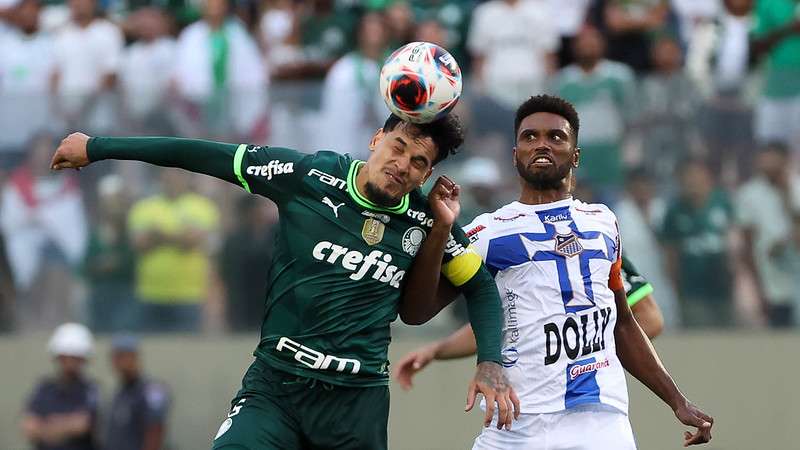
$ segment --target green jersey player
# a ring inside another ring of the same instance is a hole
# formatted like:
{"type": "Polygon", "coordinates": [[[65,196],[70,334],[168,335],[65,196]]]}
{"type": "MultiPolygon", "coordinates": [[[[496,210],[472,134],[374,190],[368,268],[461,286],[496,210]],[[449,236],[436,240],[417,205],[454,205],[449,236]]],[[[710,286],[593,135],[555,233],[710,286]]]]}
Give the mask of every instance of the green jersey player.
{"type": "Polygon", "coordinates": [[[372,154],[366,162],[333,152],[305,154],[288,149],[171,138],[104,138],[75,133],[64,139],[53,157],[52,169],[77,168],[102,159],[137,160],[211,175],[273,200],[280,210],[280,232],[270,273],[261,338],[227,419],[221,426],[214,441],[214,449],[292,449],[296,448],[385,449],[388,414],[388,366],[389,324],[397,317],[414,322],[415,294],[430,288],[428,274],[412,270],[412,259],[427,235],[449,236],[441,273],[464,293],[477,341],[478,367],[470,390],[483,393],[493,407],[496,401],[502,425],[509,427],[517,402],[500,369],[502,311],[495,283],[459,227],[452,227],[457,211],[457,186],[437,183],[437,196],[430,202],[418,189],[431,174],[434,165],[456,149],[463,140],[460,124],[453,115],[429,124],[413,125],[391,116],[368,144],[372,154]]]}

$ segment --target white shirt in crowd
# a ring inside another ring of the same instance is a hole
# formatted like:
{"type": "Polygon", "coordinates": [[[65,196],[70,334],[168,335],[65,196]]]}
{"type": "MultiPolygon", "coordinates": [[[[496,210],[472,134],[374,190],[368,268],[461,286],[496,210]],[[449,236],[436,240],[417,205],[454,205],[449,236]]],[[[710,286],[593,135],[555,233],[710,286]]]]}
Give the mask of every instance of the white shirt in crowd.
{"type": "Polygon", "coordinates": [[[49,34],[40,32],[30,35],[14,30],[0,34],[0,115],[3,119],[0,123],[0,147],[18,148],[24,145],[35,133],[47,129],[51,121],[50,110],[50,84],[54,68],[53,39],[49,34]]]}
{"type": "Polygon", "coordinates": [[[479,5],[474,11],[467,43],[468,48],[473,55],[484,57],[484,63],[481,76],[485,92],[492,98],[508,108],[516,109],[521,102],[533,95],[543,91],[547,71],[545,55],[558,51],[559,45],[559,31],[553,19],[556,15],[549,13],[549,0],[519,0],[513,5],[501,0],[494,0],[479,5]]]}
{"type": "Polygon", "coordinates": [[[124,41],[121,30],[113,23],[104,19],[95,19],[86,27],[81,27],[71,21],[55,34],[54,52],[59,81],[58,89],[62,106],[69,112],[77,112],[87,97],[100,91],[104,77],[118,72],[124,41]]]}
{"type": "Polygon", "coordinates": [[[175,40],[168,37],[162,37],[150,42],[138,41],[125,49],[122,56],[119,78],[124,97],[127,112],[134,117],[141,118],[152,112],[161,105],[167,93],[171,78],[172,69],[175,59],[175,40]]]}
{"type": "MultiPolygon", "coordinates": [[[[793,227],[792,218],[779,191],[763,177],[759,176],[742,185],[737,192],[735,208],[739,225],[753,230],[753,243],[756,268],[767,301],[776,304],[792,303],[797,295],[795,291],[796,284],[794,280],[796,275],[797,252],[792,233],[793,227]],[[770,256],[770,250],[777,245],[776,251],[770,256]]],[[[792,175],[790,179],[789,205],[795,213],[800,212],[800,177],[792,175]]]]}

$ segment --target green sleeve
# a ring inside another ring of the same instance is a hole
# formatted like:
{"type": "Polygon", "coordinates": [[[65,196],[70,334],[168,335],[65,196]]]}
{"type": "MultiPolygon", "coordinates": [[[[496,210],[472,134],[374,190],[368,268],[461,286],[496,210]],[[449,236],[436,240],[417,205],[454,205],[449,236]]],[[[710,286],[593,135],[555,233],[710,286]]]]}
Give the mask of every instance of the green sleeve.
{"type": "Polygon", "coordinates": [[[126,137],[122,138],[102,137],[94,137],[89,140],[87,148],[88,156],[91,162],[107,159],[136,160],[166,167],[174,167],[208,175],[239,185],[249,192],[256,193],[267,197],[279,204],[288,199],[294,194],[304,173],[302,169],[314,156],[283,148],[224,143],[202,140],[163,137],[126,137]]]}
{"type": "Polygon", "coordinates": [[[503,313],[499,294],[494,279],[483,264],[476,274],[468,281],[459,287],[466,299],[469,319],[475,335],[477,346],[477,362],[490,361],[501,363],[502,330],[503,326],[503,313]]]}
{"type": "Polygon", "coordinates": [[[621,274],[626,292],[628,305],[632,307],[641,300],[653,292],[653,287],[638,271],[631,261],[623,255],[622,260],[621,274]]]}

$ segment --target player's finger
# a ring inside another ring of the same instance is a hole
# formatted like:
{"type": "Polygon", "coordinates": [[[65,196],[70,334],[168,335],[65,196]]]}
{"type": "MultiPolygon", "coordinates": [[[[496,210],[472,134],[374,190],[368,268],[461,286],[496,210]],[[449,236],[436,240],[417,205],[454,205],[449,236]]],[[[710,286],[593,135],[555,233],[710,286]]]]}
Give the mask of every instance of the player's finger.
{"type": "Polygon", "coordinates": [[[440,175],[437,180],[437,184],[439,184],[450,190],[456,185],[456,183],[446,175],[440,175]]]}
{"type": "Polygon", "coordinates": [[[450,194],[452,198],[457,199],[459,197],[461,189],[460,185],[456,184],[451,190],[450,194]]]}
{"type": "Polygon", "coordinates": [[[486,412],[484,420],[484,427],[490,426],[492,420],[494,415],[495,409],[495,397],[494,393],[490,391],[491,392],[483,392],[486,403],[486,412]]]}
{"type": "Polygon", "coordinates": [[[473,408],[475,401],[477,393],[477,387],[475,383],[471,382],[468,388],[466,403],[465,407],[465,411],[469,411],[473,408]]]}
{"type": "Polygon", "coordinates": [[[509,388],[509,397],[513,405],[514,411],[514,418],[518,420],[520,413],[520,401],[514,389],[513,388],[509,388]]]}
{"type": "Polygon", "coordinates": [[[510,417],[507,399],[506,400],[506,396],[501,393],[496,396],[496,401],[498,409],[498,415],[497,428],[501,429],[511,422],[510,417]]]}

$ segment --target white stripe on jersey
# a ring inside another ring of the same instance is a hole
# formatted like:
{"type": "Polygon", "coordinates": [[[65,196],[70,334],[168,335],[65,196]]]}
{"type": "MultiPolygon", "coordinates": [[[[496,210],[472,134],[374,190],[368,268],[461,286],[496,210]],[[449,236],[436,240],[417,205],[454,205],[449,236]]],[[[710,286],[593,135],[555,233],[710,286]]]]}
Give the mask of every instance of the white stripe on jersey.
{"type": "Polygon", "coordinates": [[[615,215],[604,205],[586,203],[571,199],[540,205],[528,205],[514,202],[493,212],[478,217],[464,229],[489,269],[494,275],[503,303],[505,317],[503,363],[508,376],[520,398],[522,413],[544,413],[560,411],[579,405],[597,403],[608,405],[627,413],[628,396],[624,372],[615,350],[614,331],[617,315],[613,293],[608,285],[611,266],[621,254],[615,215]]]}

